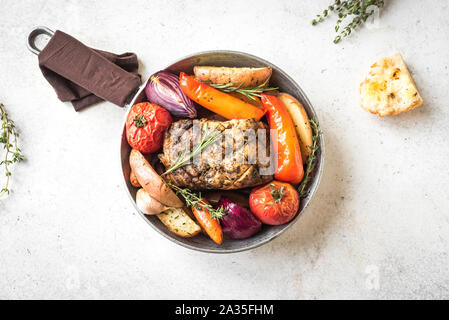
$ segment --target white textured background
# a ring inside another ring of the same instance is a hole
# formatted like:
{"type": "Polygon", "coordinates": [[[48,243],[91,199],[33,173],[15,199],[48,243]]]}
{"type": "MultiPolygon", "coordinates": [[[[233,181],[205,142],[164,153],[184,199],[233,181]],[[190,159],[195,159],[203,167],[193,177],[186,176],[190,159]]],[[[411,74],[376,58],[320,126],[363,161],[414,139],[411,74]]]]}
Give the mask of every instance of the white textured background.
{"type": "Polygon", "coordinates": [[[314,28],[309,21],[331,0],[307,1],[126,1],[28,1],[0,0],[0,98],[21,131],[21,143],[27,161],[14,170],[11,197],[0,201],[0,298],[310,298],[449,298],[449,83],[448,79],[449,29],[447,1],[388,0],[377,30],[364,28],[339,45],[332,44],[334,18],[314,28]],[[119,138],[124,110],[105,102],[77,114],[70,105],[61,103],[38,69],[36,57],[26,50],[25,41],[28,32],[37,24],[68,32],[88,45],[115,52],[135,51],[140,58],[144,77],[184,55],[203,50],[228,49],[248,52],[268,60],[285,70],[302,86],[317,110],[326,139],[327,156],[322,184],[312,204],[297,224],[271,243],[249,252],[230,255],[216,255],[193,252],[170,242],[151,229],[134,210],[122,187],[117,158],[119,138]],[[395,117],[380,119],[362,110],[359,105],[358,86],[372,62],[397,51],[402,51],[426,103],[421,108],[395,117]]]}

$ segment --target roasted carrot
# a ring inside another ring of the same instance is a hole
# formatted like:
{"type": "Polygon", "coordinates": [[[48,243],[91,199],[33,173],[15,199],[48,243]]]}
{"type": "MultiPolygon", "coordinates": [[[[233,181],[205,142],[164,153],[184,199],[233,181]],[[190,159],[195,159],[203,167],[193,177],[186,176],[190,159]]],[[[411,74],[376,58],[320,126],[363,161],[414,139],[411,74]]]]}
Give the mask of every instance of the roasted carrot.
{"type": "Polygon", "coordinates": [[[227,119],[247,119],[254,118],[259,120],[263,117],[264,111],[251,104],[245,102],[227,93],[222,92],[208,85],[197,80],[193,77],[181,72],[180,75],[180,86],[183,92],[191,99],[200,105],[222,116],[227,119]]]}
{"type": "MultiPolygon", "coordinates": [[[[214,219],[208,211],[208,210],[199,204],[198,203],[198,208],[192,207],[192,211],[196,219],[204,230],[215,243],[221,244],[223,240],[223,234],[221,226],[218,220],[214,219]]],[[[208,204],[208,203],[203,197],[202,202],[208,204]]]]}

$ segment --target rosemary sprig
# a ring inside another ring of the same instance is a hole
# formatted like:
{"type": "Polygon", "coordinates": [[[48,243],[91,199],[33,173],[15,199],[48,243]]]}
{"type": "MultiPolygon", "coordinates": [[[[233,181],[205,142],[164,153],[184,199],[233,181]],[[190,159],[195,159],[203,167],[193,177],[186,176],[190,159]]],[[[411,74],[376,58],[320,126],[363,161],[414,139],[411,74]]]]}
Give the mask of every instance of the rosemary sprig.
{"type": "Polygon", "coordinates": [[[0,114],[2,122],[1,130],[0,143],[3,144],[3,149],[5,149],[5,153],[4,157],[2,161],[0,161],[0,166],[3,165],[5,169],[6,180],[3,187],[0,191],[0,198],[6,194],[10,194],[9,185],[11,174],[11,172],[8,167],[14,163],[21,162],[23,158],[20,148],[18,148],[17,139],[19,135],[16,129],[13,121],[9,118],[7,113],[2,103],[0,103],[0,114]],[[11,143],[11,138],[13,138],[13,142],[11,143]]]}
{"type": "Polygon", "coordinates": [[[179,153],[177,158],[170,168],[161,175],[165,175],[170,173],[190,163],[190,160],[200,153],[204,149],[215,142],[222,135],[222,131],[216,132],[218,125],[212,130],[208,130],[208,123],[206,123],[205,133],[200,142],[200,143],[195,146],[192,152],[189,153],[190,149],[190,145],[183,151],[179,153]]]}
{"type": "Polygon", "coordinates": [[[316,152],[319,148],[318,144],[319,138],[322,133],[317,122],[313,119],[311,119],[310,122],[313,132],[312,145],[307,147],[311,148],[311,152],[308,157],[306,163],[306,169],[303,181],[301,183],[298,188],[299,197],[301,198],[305,197],[308,193],[306,189],[311,178],[311,174],[316,166],[316,152]]]}
{"type": "Polygon", "coordinates": [[[332,4],[320,14],[312,21],[312,25],[315,25],[324,20],[329,14],[331,12],[335,11],[338,15],[339,19],[337,21],[335,28],[335,32],[339,32],[341,24],[349,15],[353,15],[354,17],[350,23],[338,34],[334,40],[335,44],[339,43],[343,37],[350,35],[353,30],[354,30],[369,18],[374,12],[374,10],[366,11],[371,6],[376,6],[379,8],[383,7],[384,3],[384,0],[352,0],[348,1],[334,0],[333,4],[332,4]]]}
{"type": "Polygon", "coordinates": [[[269,87],[265,87],[268,83],[269,79],[266,79],[266,81],[260,85],[255,87],[247,88],[242,88],[244,82],[236,86],[236,82],[231,82],[224,84],[208,84],[211,86],[221,91],[228,93],[240,93],[253,100],[256,100],[256,97],[261,97],[260,93],[277,90],[279,88],[269,87]]]}
{"type": "Polygon", "coordinates": [[[203,200],[200,192],[198,195],[187,188],[181,188],[177,186],[172,183],[168,182],[169,186],[177,193],[175,194],[181,195],[185,200],[187,206],[192,207],[198,210],[207,210],[210,214],[213,219],[218,220],[222,218],[225,212],[223,206],[216,209],[211,205],[203,200]]]}

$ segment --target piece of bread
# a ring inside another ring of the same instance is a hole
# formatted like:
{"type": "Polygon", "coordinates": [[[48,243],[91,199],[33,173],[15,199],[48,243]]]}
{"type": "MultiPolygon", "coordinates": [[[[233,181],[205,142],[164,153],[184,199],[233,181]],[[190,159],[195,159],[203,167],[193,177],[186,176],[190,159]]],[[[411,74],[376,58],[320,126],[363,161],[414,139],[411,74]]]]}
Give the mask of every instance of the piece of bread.
{"type": "Polygon", "coordinates": [[[374,114],[377,114],[382,117],[384,116],[398,114],[415,108],[422,105],[423,101],[409,72],[401,54],[397,52],[395,55],[381,59],[372,65],[369,73],[365,80],[361,83],[360,88],[361,102],[362,108],[374,114]]]}
{"type": "Polygon", "coordinates": [[[239,84],[243,83],[243,88],[254,87],[258,86],[262,84],[268,79],[269,79],[272,73],[272,69],[270,67],[258,68],[248,68],[226,67],[200,66],[194,66],[194,73],[196,78],[202,81],[209,81],[215,84],[225,84],[230,82],[234,82],[235,84],[239,84]]]}

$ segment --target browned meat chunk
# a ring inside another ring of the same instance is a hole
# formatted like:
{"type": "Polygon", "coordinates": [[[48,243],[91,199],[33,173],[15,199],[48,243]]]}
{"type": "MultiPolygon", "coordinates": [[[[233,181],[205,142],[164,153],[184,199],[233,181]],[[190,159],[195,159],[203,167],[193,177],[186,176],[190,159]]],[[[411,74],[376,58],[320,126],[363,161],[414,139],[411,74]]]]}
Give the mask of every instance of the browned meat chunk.
{"type": "Polygon", "coordinates": [[[165,135],[163,147],[163,154],[158,155],[161,161],[167,169],[174,164],[180,154],[186,154],[194,149],[205,135],[206,131],[215,129],[222,132],[221,137],[214,143],[205,148],[201,154],[193,159],[191,163],[164,176],[165,179],[181,187],[187,187],[193,190],[210,189],[218,189],[229,190],[250,187],[268,182],[273,179],[271,169],[273,162],[270,157],[269,134],[265,124],[254,119],[218,121],[204,119],[196,120],[185,119],[173,123],[165,135]]]}

